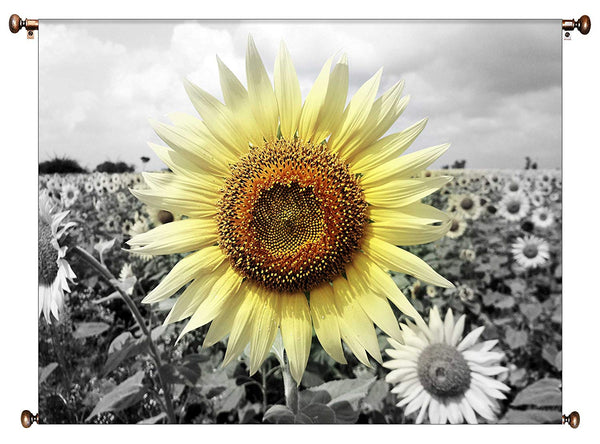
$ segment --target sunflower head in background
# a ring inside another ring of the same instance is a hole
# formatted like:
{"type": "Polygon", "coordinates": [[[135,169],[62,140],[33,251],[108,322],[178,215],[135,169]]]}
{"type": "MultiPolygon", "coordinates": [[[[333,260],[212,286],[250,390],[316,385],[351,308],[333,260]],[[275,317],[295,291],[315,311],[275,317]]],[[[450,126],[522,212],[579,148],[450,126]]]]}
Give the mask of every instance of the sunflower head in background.
{"type": "Polygon", "coordinates": [[[43,315],[47,323],[51,325],[53,318],[57,322],[64,307],[65,292],[70,293],[69,283],[73,282],[76,277],[65,257],[67,252],[67,246],[61,244],[66,234],[75,224],[74,222],[64,223],[70,211],[57,212],[51,199],[46,192],[39,193],[38,210],[38,302],[39,316],[43,315]]]}
{"type": "Polygon", "coordinates": [[[448,215],[419,201],[451,180],[447,177],[415,177],[449,148],[445,144],[401,156],[426,125],[426,118],[405,130],[383,137],[405,108],[409,97],[402,97],[402,81],[377,98],[381,69],[360,88],[347,104],[348,66],[345,55],[336,63],[328,59],[303,103],[299,82],[288,51],[283,43],[275,62],[273,86],[251,37],[246,55],[247,90],[219,58],[218,63],[224,104],[188,81],[184,86],[201,119],[178,113],[170,116],[173,126],[154,122],[155,131],[168,146],[150,145],[173,173],[144,173],[149,189],[131,191],[145,204],[187,217],[161,226],[128,241],[134,252],[154,255],[188,253],[143,301],[150,304],[169,298],[189,282],[165,321],[169,323],[190,318],[181,335],[210,322],[204,345],[209,346],[229,336],[224,365],[236,357],[250,344],[250,373],[256,372],[266,357],[280,329],[293,377],[299,384],[309,356],[313,327],[323,348],[338,362],[345,363],[342,340],[363,364],[370,365],[367,353],[381,363],[381,356],[373,323],[394,339],[402,336],[388,299],[419,324],[423,322],[386,271],[391,270],[409,274],[427,283],[445,287],[453,286],[422,260],[399,247],[427,243],[442,237],[450,227],[448,215]]]}

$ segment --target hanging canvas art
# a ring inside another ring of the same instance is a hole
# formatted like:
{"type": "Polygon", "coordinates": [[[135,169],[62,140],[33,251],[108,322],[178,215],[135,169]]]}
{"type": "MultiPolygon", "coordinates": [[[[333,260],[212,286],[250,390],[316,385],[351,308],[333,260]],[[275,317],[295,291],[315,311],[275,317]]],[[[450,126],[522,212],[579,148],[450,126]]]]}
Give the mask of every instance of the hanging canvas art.
{"type": "Polygon", "coordinates": [[[434,423],[561,423],[562,314],[561,23],[555,20],[477,21],[45,21],[39,31],[39,414],[41,423],[434,423]]]}

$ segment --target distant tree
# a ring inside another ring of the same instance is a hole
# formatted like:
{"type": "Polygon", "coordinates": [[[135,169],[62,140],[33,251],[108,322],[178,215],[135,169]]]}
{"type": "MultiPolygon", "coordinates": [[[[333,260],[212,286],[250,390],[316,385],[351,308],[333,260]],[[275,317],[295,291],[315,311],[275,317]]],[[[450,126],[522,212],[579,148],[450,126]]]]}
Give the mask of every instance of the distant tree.
{"type": "Polygon", "coordinates": [[[466,166],[466,162],[468,162],[464,159],[462,160],[456,160],[449,166],[450,165],[445,165],[440,168],[442,169],[464,169],[466,166]]]}
{"type": "Polygon", "coordinates": [[[528,156],[526,156],[525,159],[526,163],[525,164],[525,168],[526,170],[530,169],[535,170],[537,169],[537,162],[532,162],[532,159],[528,156]]]}
{"type": "Polygon", "coordinates": [[[116,162],[106,161],[98,165],[97,164],[95,171],[99,172],[110,173],[119,173],[134,172],[134,166],[126,164],[125,162],[116,162]]]}
{"type": "Polygon", "coordinates": [[[84,168],[80,166],[78,162],[72,159],[65,157],[60,158],[58,157],[53,158],[53,159],[39,163],[38,170],[40,174],[52,174],[59,173],[57,174],[80,173],[87,173],[88,171],[84,168]]]}
{"type": "Polygon", "coordinates": [[[141,160],[144,164],[150,161],[150,158],[146,156],[141,156],[141,160]]]}

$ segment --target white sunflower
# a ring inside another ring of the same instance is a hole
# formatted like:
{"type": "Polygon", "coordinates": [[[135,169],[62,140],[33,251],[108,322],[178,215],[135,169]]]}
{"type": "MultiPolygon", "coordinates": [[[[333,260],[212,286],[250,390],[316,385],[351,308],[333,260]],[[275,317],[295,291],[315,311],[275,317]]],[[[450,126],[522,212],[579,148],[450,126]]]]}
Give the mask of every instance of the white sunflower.
{"type": "Polygon", "coordinates": [[[522,192],[515,193],[506,196],[499,202],[499,213],[506,219],[513,222],[518,222],[526,216],[528,215],[530,208],[530,203],[528,197],[522,192]]]}
{"type": "Polygon", "coordinates": [[[549,208],[545,207],[538,207],[533,211],[531,220],[536,227],[544,229],[549,227],[553,225],[555,217],[553,213],[549,208]]]}
{"type": "Polygon", "coordinates": [[[517,193],[523,191],[525,187],[523,181],[516,177],[514,177],[508,181],[507,182],[504,189],[507,194],[512,194],[517,193]]]}
{"type": "Polygon", "coordinates": [[[390,338],[388,341],[394,348],[385,351],[393,359],[384,363],[384,367],[393,370],[385,377],[388,383],[395,385],[392,391],[401,399],[396,406],[405,408],[404,412],[407,416],[418,412],[415,423],[422,423],[427,417],[432,424],[459,423],[466,422],[476,425],[478,415],[489,421],[495,421],[499,409],[498,400],[507,398],[504,393],[511,389],[493,377],[508,370],[499,364],[504,357],[504,353],[492,350],[498,340],[478,341],[485,327],[478,327],[462,338],[465,322],[465,314],[455,322],[452,310],[449,309],[443,322],[435,306],[430,311],[429,325],[402,325],[402,343],[390,338]]]}
{"type": "Polygon", "coordinates": [[[511,249],[517,263],[522,267],[526,269],[539,267],[546,264],[550,258],[549,245],[545,240],[532,235],[530,235],[520,238],[518,238],[516,242],[512,244],[511,249]]]}
{"type": "Polygon", "coordinates": [[[55,213],[50,199],[46,193],[41,193],[39,197],[38,242],[38,265],[39,315],[43,315],[48,323],[52,323],[52,317],[58,320],[64,306],[64,292],[70,292],[69,284],[76,277],[65,257],[67,248],[59,243],[68,230],[76,224],[72,223],[63,223],[69,211],[55,213]]]}
{"type": "Polygon", "coordinates": [[[457,212],[467,219],[478,219],[480,215],[481,211],[481,206],[479,197],[473,194],[469,193],[465,194],[454,195],[449,197],[449,205],[451,208],[455,208],[457,212]]]}
{"type": "Polygon", "coordinates": [[[459,257],[463,260],[467,262],[474,262],[476,258],[476,253],[474,250],[470,249],[462,249],[459,254],[459,257]]]}
{"type": "Polygon", "coordinates": [[[79,188],[75,185],[71,183],[65,183],[62,188],[60,195],[61,195],[61,201],[65,208],[69,208],[76,203],[80,193],[79,188]]]}
{"type": "Polygon", "coordinates": [[[450,217],[450,227],[446,234],[446,237],[454,239],[461,237],[464,233],[468,225],[464,218],[460,214],[456,213],[449,213],[450,217]]]}

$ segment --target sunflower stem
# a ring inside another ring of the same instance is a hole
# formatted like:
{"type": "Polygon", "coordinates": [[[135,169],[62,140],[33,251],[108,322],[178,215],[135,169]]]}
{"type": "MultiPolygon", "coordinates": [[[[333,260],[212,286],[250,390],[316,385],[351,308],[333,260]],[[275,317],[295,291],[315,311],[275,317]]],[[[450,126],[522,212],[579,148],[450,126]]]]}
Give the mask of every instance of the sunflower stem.
{"type": "Polygon", "coordinates": [[[292,376],[290,371],[289,364],[286,359],[284,363],[283,362],[281,366],[284,385],[284,390],[286,405],[294,414],[298,413],[299,408],[298,401],[299,403],[298,392],[298,386],[292,376]]]}
{"type": "Polygon", "coordinates": [[[173,407],[170,389],[163,374],[163,367],[159,352],[152,338],[151,333],[142,316],[139,310],[129,295],[118,285],[118,281],[105,265],[98,261],[95,257],[77,245],[73,250],[104,278],[108,281],[119,294],[131,312],[146,338],[148,343],[150,354],[157,368],[158,382],[163,391],[165,408],[169,423],[176,424],[176,418],[173,407]]]}

